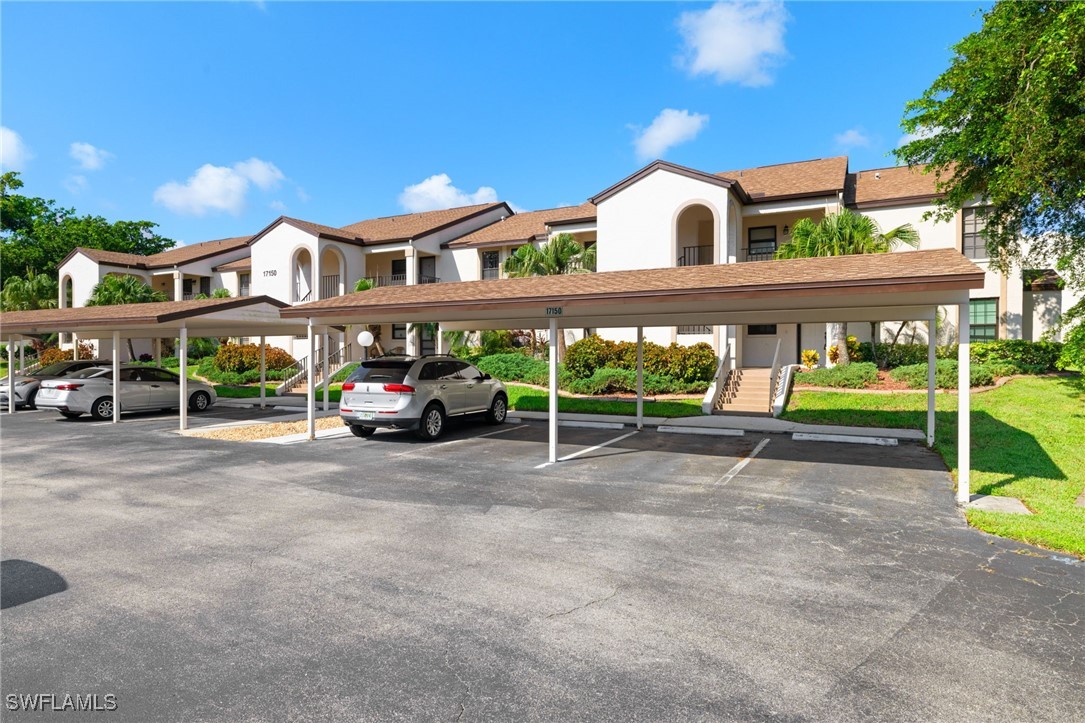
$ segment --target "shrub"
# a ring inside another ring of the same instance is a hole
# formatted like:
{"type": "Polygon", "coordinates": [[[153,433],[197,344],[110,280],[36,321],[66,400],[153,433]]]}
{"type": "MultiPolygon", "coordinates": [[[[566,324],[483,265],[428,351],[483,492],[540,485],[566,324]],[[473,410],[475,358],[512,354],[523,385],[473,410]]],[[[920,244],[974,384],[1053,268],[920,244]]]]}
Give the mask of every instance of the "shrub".
{"type": "Polygon", "coordinates": [[[514,352],[485,356],[478,360],[477,365],[481,371],[503,381],[518,381],[530,384],[546,384],[548,379],[549,367],[547,362],[530,357],[520,353],[514,352]]]}
{"type": "MultiPolygon", "coordinates": [[[[666,347],[646,341],[643,348],[644,373],[659,376],[667,376],[681,383],[708,382],[713,379],[718,363],[717,357],[711,346],[703,342],[688,346],[684,346],[674,343],[666,347]]],[[[588,380],[598,369],[607,368],[636,371],[636,344],[632,342],[615,342],[591,335],[570,345],[566,352],[565,366],[574,377],[588,380]]]]}
{"type": "MultiPolygon", "coordinates": [[[[578,394],[590,394],[594,395],[623,392],[628,393],[636,393],[636,372],[625,369],[607,368],[602,368],[595,371],[592,376],[586,379],[575,379],[568,386],[568,390],[578,394]]],[[[645,394],[661,394],[678,393],[685,390],[672,377],[650,374],[645,374],[643,380],[645,394]]]]}
{"type": "Polygon", "coordinates": [[[816,367],[820,361],[820,357],[817,351],[813,350],[802,350],[802,365],[808,370],[816,367]]]}
{"type": "MultiPolygon", "coordinates": [[[[928,365],[924,363],[899,367],[890,372],[890,377],[895,380],[905,382],[909,387],[919,389],[926,388],[927,382],[928,365]]],[[[958,362],[953,359],[941,359],[936,361],[935,374],[935,387],[943,389],[956,389],[958,385],[958,362]]],[[[993,383],[994,376],[990,368],[983,365],[970,365],[970,387],[987,386],[993,383]]]]}
{"type": "Polygon", "coordinates": [[[605,366],[614,358],[617,352],[617,346],[614,342],[602,338],[597,335],[590,335],[569,346],[566,351],[564,362],[566,369],[577,378],[588,379],[596,370],[605,366]]]}
{"type": "Polygon", "coordinates": [[[480,351],[482,356],[486,356],[514,351],[513,338],[512,332],[504,330],[485,330],[480,333],[480,351]]]}
{"type": "Polygon", "coordinates": [[[859,389],[877,381],[877,366],[870,362],[857,362],[846,365],[803,372],[796,377],[796,383],[808,385],[859,389]]]}
{"type": "MultiPolygon", "coordinates": [[[[258,370],[260,362],[260,346],[255,344],[226,344],[219,346],[213,357],[205,357],[212,360],[213,367],[219,371],[240,373],[251,370],[258,370]]],[[[283,349],[267,346],[265,363],[268,370],[278,370],[287,368],[295,364],[295,359],[283,349]]]]}
{"type": "Polygon", "coordinates": [[[483,355],[480,347],[473,347],[465,345],[455,345],[451,351],[453,356],[459,359],[472,363],[476,363],[481,359],[483,355]]]}
{"type": "Polygon", "coordinates": [[[72,350],[64,350],[57,347],[52,347],[42,351],[39,357],[42,366],[46,366],[61,361],[73,360],[73,354],[72,350]]]}
{"type": "MultiPolygon", "coordinates": [[[[854,362],[861,361],[865,358],[862,354],[861,348],[855,336],[846,336],[845,340],[850,362],[854,362]]],[[[837,364],[839,360],[839,353],[837,345],[832,345],[827,352],[830,363],[837,364]]]]}
{"type": "Polygon", "coordinates": [[[984,364],[991,362],[1009,362],[1035,368],[1040,368],[1044,371],[1052,371],[1056,369],[1063,344],[1056,342],[1046,341],[1034,342],[1026,340],[1015,340],[1005,339],[971,344],[970,356],[973,363],[984,364]]]}
{"type": "Polygon", "coordinates": [[[154,360],[154,356],[152,354],[144,353],[139,355],[139,361],[144,363],[148,362],[152,362],[154,360]]]}
{"type": "Polygon", "coordinates": [[[215,355],[220,345],[216,338],[209,337],[207,338],[197,337],[188,340],[188,344],[187,355],[190,360],[196,360],[215,355]]]}

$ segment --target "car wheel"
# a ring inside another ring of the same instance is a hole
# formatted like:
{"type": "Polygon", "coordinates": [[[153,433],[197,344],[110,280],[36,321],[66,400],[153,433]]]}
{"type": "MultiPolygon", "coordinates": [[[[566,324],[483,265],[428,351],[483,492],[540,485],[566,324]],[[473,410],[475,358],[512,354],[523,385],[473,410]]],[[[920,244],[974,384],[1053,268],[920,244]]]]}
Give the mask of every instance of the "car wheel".
{"type": "Polygon", "coordinates": [[[200,412],[207,410],[211,405],[210,395],[207,393],[202,391],[198,391],[190,397],[189,407],[191,411],[200,412]]]}
{"type": "Polygon", "coordinates": [[[38,390],[34,389],[28,396],[25,402],[25,407],[29,409],[36,409],[36,397],[38,390]]]}
{"type": "Polygon", "coordinates": [[[446,419],[445,413],[439,404],[435,403],[431,403],[424,410],[420,420],[419,428],[417,434],[420,439],[428,441],[436,439],[443,433],[445,425],[446,419]]]}
{"type": "Polygon", "coordinates": [[[369,437],[373,435],[376,429],[372,427],[365,427],[358,425],[349,425],[350,430],[354,436],[361,437],[369,437]]]}
{"type": "Polygon", "coordinates": [[[74,419],[79,417],[83,414],[80,412],[64,411],[60,411],[61,416],[70,419],[74,419]]]}
{"type": "Polygon", "coordinates": [[[114,406],[112,397],[103,397],[96,400],[91,407],[91,414],[94,419],[101,420],[112,419],[114,410],[114,406]]]}
{"type": "Polygon", "coordinates": [[[506,421],[508,409],[508,403],[506,395],[502,393],[498,393],[494,398],[488,411],[486,417],[488,423],[496,425],[502,424],[506,421]]]}

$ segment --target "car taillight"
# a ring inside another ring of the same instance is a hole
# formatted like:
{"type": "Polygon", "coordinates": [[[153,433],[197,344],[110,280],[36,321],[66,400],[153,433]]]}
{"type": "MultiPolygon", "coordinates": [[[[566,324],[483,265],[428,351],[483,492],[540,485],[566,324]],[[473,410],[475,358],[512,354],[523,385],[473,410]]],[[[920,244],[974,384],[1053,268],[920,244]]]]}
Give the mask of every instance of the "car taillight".
{"type": "Polygon", "coordinates": [[[58,390],[67,391],[73,391],[78,389],[82,387],[82,384],[72,383],[65,383],[61,384],[57,384],[54,388],[58,390]]]}
{"type": "Polygon", "coordinates": [[[413,394],[415,391],[414,387],[408,385],[398,384],[384,384],[383,388],[385,392],[396,393],[413,394]]]}
{"type": "Polygon", "coordinates": [[[347,382],[342,385],[341,390],[344,391],[353,391],[355,387],[355,383],[351,382],[347,382]]]}

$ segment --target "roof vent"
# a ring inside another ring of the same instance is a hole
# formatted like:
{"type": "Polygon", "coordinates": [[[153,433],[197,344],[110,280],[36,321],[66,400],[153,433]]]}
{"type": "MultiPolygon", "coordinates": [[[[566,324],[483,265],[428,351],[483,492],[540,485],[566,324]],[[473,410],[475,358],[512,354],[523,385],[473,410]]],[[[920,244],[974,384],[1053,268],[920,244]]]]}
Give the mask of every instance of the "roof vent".
{"type": "Polygon", "coordinates": [[[875,175],[875,179],[880,180],[881,176],[880,172],[876,172],[875,175]]]}

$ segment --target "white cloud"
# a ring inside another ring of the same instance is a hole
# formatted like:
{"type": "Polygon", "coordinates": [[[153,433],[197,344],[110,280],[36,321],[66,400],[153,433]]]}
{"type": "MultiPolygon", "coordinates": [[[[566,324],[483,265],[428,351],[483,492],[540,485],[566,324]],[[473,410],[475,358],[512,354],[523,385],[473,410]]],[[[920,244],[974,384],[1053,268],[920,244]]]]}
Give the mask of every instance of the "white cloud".
{"type": "Polygon", "coordinates": [[[254,158],[227,167],[204,164],[183,184],[173,180],[157,188],[154,193],[154,201],[179,214],[201,216],[210,211],[224,211],[236,215],[243,210],[250,185],[254,184],[262,190],[272,189],[286,177],[273,163],[254,158]]]}
{"type": "Polygon", "coordinates": [[[20,172],[24,170],[28,161],[34,156],[19,134],[10,128],[0,126],[0,168],[4,171],[15,171],[20,172]]]}
{"type": "Polygon", "coordinates": [[[113,158],[113,154],[102,149],[97,148],[91,144],[83,142],[73,142],[70,146],[69,155],[78,163],[80,168],[84,170],[100,170],[108,160],[113,158]]]}
{"type": "Polygon", "coordinates": [[[770,71],[787,55],[784,42],[785,26],[789,17],[781,2],[718,2],[706,10],[683,12],[677,22],[684,43],[683,54],[678,61],[692,75],[713,75],[718,83],[733,82],[752,87],[768,85],[774,81],[770,71]]]}
{"type": "Polygon", "coordinates": [[[274,200],[268,204],[271,209],[280,213],[286,212],[287,208],[286,204],[280,200],[274,200]]]}
{"type": "Polygon", "coordinates": [[[853,128],[845,131],[834,136],[834,141],[837,146],[844,148],[853,148],[866,147],[871,144],[871,140],[860,128],[853,128]]]}
{"type": "Polygon", "coordinates": [[[473,193],[466,192],[452,185],[451,179],[447,174],[441,173],[429,177],[417,184],[407,186],[399,196],[399,204],[408,212],[417,212],[450,208],[485,203],[493,203],[498,201],[497,192],[493,187],[481,186],[473,193]]]}
{"type": "Polygon", "coordinates": [[[74,174],[65,179],[64,184],[67,189],[70,192],[74,194],[78,194],[85,190],[89,186],[86,177],[82,175],[74,174]]]}
{"type": "Polygon", "coordinates": [[[940,127],[930,128],[924,127],[913,133],[907,133],[900,138],[897,145],[899,147],[916,140],[931,138],[936,135],[942,130],[940,127]]]}
{"type": "Polygon", "coordinates": [[[641,161],[662,157],[671,147],[694,139],[710,120],[708,115],[667,108],[661,111],[647,128],[640,131],[633,141],[637,156],[641,161]]]}

